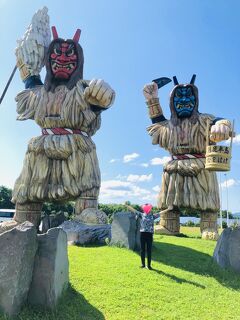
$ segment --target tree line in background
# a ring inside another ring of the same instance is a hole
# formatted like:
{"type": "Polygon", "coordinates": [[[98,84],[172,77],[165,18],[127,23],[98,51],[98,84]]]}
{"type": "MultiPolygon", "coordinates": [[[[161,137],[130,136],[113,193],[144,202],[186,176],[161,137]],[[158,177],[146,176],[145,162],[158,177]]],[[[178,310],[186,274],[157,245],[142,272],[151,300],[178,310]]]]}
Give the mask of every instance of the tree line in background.
{"type": "MultiPolygon", "coordinates": [[[[74,202],[69,201],[64,203],[44,203],[42,211],[46,214],[56,213],[61,211],[62,212],[67,212],[71,216],[74,212],[74,202]]],[[[0,209],[14,209],[15,205],[11,202],[12,194],[12,190],[4,186],[0,186],[0,209]]],[[[109,218],[116,212],[127,211],[126,207],[122,204],[99,204],[99,209],[105,212],[109,218]]],[[[185,208],[181,210],[181,216],[200,217],[200,211],[193,209],[195,210],[185,208]]],[[[133,204],[128,201],[127,200],[126,204],[130,205],[135,209],[142,212],[141,206],[137,204],[133,204]]],[[[227,217],[227,211],[222,209],[222,217],[225,218],[227,217]]],[[[160,211],[156,206],[152,208],[153,213],[157,213],[160,211]]],[[[232,219],[233,215],[229,211],[229,218],[232,219]]]]}

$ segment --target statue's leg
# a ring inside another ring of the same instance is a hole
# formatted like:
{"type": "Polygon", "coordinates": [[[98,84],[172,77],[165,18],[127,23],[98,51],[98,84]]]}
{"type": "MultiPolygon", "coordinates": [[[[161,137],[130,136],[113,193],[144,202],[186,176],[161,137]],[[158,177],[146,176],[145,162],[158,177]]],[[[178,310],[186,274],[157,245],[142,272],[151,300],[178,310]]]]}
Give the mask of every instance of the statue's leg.
{"type": "Polygon", "coordinates": [[[175,207],[169,207],[169,208],[160,212],[160,223],[156,228],[155,227],[156,233],[160,234],[175,235],[179,234],[180,230],[180,212],[179,208],[175,207]]]}
{"type": "Polygon", "coordinates": [[[41,220],[41,212],[43,204],[44,203],[32,202],[22,204],[16,203],[16,212],[13,219],[19,223],[21,223],[25,221],[28,221],[32,223],[38,228],[41,220]]]}
{"type": "Polygon", "coordinates": [[[92,188],[92,189],[82,193],[81,194],[77,199],[75,205],[75,219],[83,223],[90,224],[106,224],[107,222],[107,218],[106,214],[102,211],[98,209],[98,202],[99,188],[92,188]]]}
{"type": "Polygon", "coordinates": [[[200,224],[200,228],[203,240],[204,239],[213,240],[217,240],[219,236],[218,234],[217,219],[217,212],[202,212],[201,215],[200,224]]]}
{"type": "Polygon", "coordinates": [[[26,203],[22,204],[16,203],[16,211],[13,220],[4,222],[0,224],[0,234],[13,228],[22,223],[26,221],[28,221],[32,223],[38,228],[41,220],[41,215],[42,203],[35,203],[37,202],[32,203],[28,202],[30,203],[26,203]]]}

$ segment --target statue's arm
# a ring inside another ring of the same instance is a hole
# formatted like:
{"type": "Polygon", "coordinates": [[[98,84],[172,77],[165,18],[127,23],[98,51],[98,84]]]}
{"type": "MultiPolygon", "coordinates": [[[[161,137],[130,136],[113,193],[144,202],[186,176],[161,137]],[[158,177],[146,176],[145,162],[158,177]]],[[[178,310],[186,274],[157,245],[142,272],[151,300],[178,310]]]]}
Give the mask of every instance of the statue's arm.
{"type": "Polygon", "coordinates": [[[148,113],[151,120],[153,124],[165,121],[167,120],[163,114],[163,112],[159,101],[158,92],[158,87],[156,83],[153,82],[149,84],[144,85],[143,92],[148,109],[148,113]]]}
{"type": "Polygon", "coordinates": [[[91,106],[92,111],[98,113],[102,111],[106,110],[113,105],[115,98],[115,92],[110,86],[110,85],[103,80],[101,79],[94,79],[89,82],[89,83],[85,82],[84,98],[91,106]]]}
{"type": "Polygon", "coordinates": [[[17,66],[19,70],[22,81],[23,80],[26,90],[24,90],[17,95],[15,99],[17,103],[18,120],[34,119],[35,107],[38,99],[39,93],[43,84],[40,77],[40,73],[45,63],[45,53],[51,40],[49,22],[48,9],[45,7],[37,11],[33,16],[31,22],[26,31],[21,39],[17,41],[17,47],[15,51],[17,62],[17,66]]]}
{"type": "Polygon", "coordinates": [[[210,140],[214,142],[217,142],[229,139],[230,136],[232,132],[232,126],[230,121],[226,119],[222,118],[215,118],[212,123],[211,125],[210,140]]]}

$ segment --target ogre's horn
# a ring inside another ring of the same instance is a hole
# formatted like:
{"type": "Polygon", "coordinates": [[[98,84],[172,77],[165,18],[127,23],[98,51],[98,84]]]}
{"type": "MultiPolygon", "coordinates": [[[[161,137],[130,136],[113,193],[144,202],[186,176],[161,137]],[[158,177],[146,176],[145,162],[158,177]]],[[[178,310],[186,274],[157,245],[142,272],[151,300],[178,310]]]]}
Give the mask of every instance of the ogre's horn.
{"type": "Polygon", "coordinates": [[[196,73],[195,75],[194,73],[191,79],[190,84],[194,85],[196,77],[196,73]]]}
{"type": "Polygon", "coordinates": [[[173,81],[175,86],[179,84],[176,76],[173,76],[173,81]]]}
{"type": "Polygon", "coordinates": [[[58,35],[57,31],[55,26],[53,26],[51,27],[52,31],[53,39],[55,40],[59,38],[58,35]]]}
{"type": "Polygon", "coordinates": [[[78,43],[80,38],[81,32],[81,30],[79,29],[77,29],[73,38],[73,41],[76,43],[78,43]]]}

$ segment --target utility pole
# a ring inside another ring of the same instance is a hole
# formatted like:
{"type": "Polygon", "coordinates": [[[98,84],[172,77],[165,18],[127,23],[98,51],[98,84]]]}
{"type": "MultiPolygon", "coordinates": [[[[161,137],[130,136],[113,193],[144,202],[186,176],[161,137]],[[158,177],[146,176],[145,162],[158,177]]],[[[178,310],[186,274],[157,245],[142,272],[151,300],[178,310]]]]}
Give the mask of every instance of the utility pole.
{"type": "Polygon", "coordinates": [[[223,229],[222,222],[223,222],[222,217],[222,186],[221,182],[222,184],[221,177],[221,172],[219,172],[219,181],[220,197],[220,225],[221,229],[223,229]]]}
{"type": "Polygon", "coordinates": [[[228,204],[228,188],[227,179],[227,175],[225,172],[224,176],[225,174],[225,179],[226,189],[227,203],[227,227],[229,227],[229,219],[228,204]]]}

